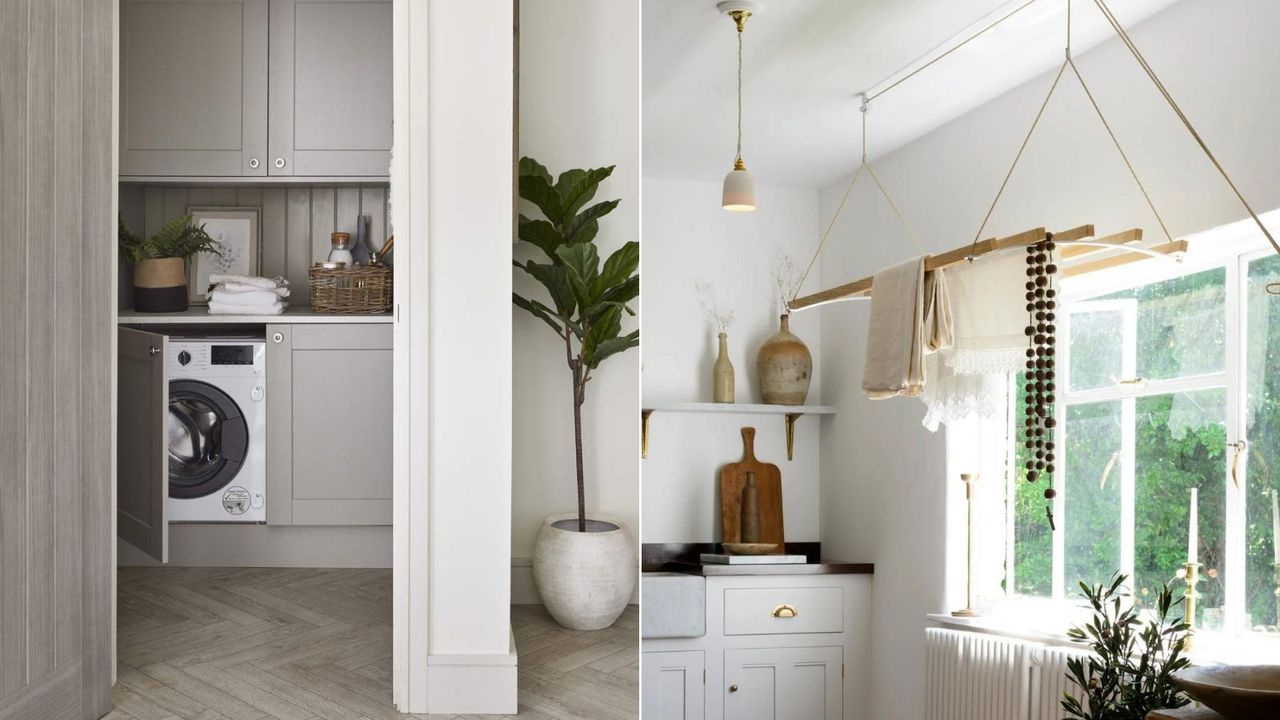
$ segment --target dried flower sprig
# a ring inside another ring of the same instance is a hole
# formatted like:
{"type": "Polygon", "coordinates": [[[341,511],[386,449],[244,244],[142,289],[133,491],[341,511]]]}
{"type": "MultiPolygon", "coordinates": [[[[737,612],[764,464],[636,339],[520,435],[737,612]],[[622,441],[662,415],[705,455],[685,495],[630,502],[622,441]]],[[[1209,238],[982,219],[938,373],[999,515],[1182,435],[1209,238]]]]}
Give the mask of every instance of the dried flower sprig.
{"type": "Polygon", "coordinates": [[[699,303],[711,322],[716,326],[718,333],[724,333],[735,320],[735,313],[731,310],[722,313],[719,308],[715,286],[709,282],[697,282],[694,287],[699,296],[699,303]]]}
{"type": "Polygon", "coordinates": [[[788,304],[792,297],[798,289],[801,276],[800,269],[788,254],[782,253],[776,259],[773,270],[773,281],[776,289],[780,313],[789,314],[788,304]]]}

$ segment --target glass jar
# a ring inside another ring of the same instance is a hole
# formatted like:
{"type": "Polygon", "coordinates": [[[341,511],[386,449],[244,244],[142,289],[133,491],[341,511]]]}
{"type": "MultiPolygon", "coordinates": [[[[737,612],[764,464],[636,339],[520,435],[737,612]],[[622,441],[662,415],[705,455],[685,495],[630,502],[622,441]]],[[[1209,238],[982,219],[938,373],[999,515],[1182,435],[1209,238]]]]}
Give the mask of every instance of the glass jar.
{"type": "Polygon", "coordinates": [[[347,267],[352,267],[354,260],[353,255],[351,251],[352,245],[350,233],[344,232],[333,232],[331,235],[331,251],[328,257],[328,262],[342,263],[347,267]]]}

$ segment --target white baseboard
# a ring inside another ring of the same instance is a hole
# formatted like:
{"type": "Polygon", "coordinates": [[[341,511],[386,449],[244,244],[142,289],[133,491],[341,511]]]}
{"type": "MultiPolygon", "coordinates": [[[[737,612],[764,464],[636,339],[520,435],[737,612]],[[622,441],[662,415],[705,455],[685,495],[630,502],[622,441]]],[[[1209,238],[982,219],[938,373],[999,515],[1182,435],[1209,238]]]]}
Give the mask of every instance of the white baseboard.
{"type": "Polygon", "coordinates": [[[430,654],[427,661],[427,688],[425,712],[429,714],[514,715],[518,712],[517,689],[517,653],[512,632],[509,652],[504,654],[430,654]]]}

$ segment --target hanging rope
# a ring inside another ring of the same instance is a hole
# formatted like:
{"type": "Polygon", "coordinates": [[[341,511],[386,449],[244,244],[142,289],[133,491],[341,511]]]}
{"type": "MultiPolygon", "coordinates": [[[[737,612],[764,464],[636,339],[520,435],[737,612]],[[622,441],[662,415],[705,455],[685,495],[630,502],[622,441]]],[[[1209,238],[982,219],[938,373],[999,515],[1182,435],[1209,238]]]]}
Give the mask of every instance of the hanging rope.
{"type": "Polygon", "coordinates": [[[847,187],[827,228],[821,238],[817,249],[800,278],[790,299],[794,300],[798,297],[803,286],[832,231],[859,177],[864,170],[868,173],[894,213],[905,229],[909,238],[921,254],[926,254],[921,243],[908,222],[876,174],[868,161],[867,146],[867,116],[869,108],[869,100],[864,94],[861,109],[861,160],[847,187]]]}
{"type": "Polygon", "coordinates": [[[1069,61],[1066,61],[1061,65],[1039,110],[1008,170],[1001,185],[972,241],[970,261],[972,261],[977,245],[994,210],[1007,186],[1009,181],[1039,122],[1043,116],[1045,110],[1056,89],[1069,61]]]}
{"type": "MultiPolygon", "coordinates": [[[[1280,246],[1244,197],[1170,93],[1107,5],[1103,0],[1094,0],[1094,2],[1122,41],[1217,170],[1276,252],[1280,255],[1280,246]]],[[[1280,289],[1275,283],[1267,287],[1268,292],[1276,294],[1280,289]]]]}
{"type": "Polygon", "coordinates": [[[1150,209],[1156,218],[1167,241],[1172,242],[1172,237],[1163,218],[1155,206],[1131,161],[1128,157],[1081,74],[1073,59],[1068,55],[1068,63],[1120,155],[1127,167],[1150,209]]]}
{"type": "Polygon", "coordinates": [[[742,96],[743,34],[743,23],[738,20],[737,41],[737,139],[735,159],[735,169],[742,161],[742,96]]]}

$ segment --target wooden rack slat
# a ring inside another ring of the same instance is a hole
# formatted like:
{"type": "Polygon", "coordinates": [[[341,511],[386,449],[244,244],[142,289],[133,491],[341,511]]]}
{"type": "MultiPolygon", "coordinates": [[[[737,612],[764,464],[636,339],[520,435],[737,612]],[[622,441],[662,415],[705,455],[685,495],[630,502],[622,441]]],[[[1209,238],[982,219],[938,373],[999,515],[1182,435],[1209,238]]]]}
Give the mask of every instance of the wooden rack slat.
{"type": "MultiPolygon", "coordinates": [[[[1149,258],[1150,256],[1142,253],[1129,252],[1065,267],[1062,271],[1065,277],[1072,277],[1127,264],[1149,258]]],[[[1167,255],[1185,254],[1189,246],[1188,240],[1179,240],[1150,247],[1149,251],[1167,255]]],[[[1107,251],[1103,247],[1101,251],[1107,251]]]]}

